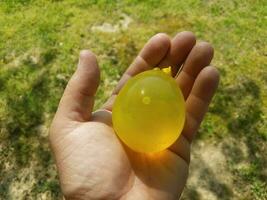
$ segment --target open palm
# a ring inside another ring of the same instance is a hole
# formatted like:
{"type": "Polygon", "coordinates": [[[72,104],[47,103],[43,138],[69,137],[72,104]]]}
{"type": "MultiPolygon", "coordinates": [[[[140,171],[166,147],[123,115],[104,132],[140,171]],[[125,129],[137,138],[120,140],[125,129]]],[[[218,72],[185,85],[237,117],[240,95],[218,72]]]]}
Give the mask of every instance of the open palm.
{"type": "Polygon", "coordinates": [[[151,199],[155,200],[178,199],[182,192],[186,182],[190,158],[190,144],[205,114],[211,99],[217,87],[219,79],[218,71],[209,65],[213,56],[213,48],[206,42],[196,43],[195,36],[190,32],[180,32],[172,40],[165,34],[158,34],[151,38],[124,74],[119,82],[112,95],[102,108],[92,113],[94,97],[99,83],[99,70],[95,56],[89,51],[82,51],[77,69],[67,86],[50,129],[51,146],[55,155],[62,191],[66,199],[74,199],[141,200],[151,199]],[[183,93],[186,103],[186,121],[184,129],[178,140],[168,149],[158,153],[150,154],[136,153],[121,143],[114,132],[111,119],[112,106],[117,94],[126,81],[131,77],[145,70],[164,66],[172,66],[172,72],[183,93]],[[175,75],[182,66],[178,76],[175,75]]]}

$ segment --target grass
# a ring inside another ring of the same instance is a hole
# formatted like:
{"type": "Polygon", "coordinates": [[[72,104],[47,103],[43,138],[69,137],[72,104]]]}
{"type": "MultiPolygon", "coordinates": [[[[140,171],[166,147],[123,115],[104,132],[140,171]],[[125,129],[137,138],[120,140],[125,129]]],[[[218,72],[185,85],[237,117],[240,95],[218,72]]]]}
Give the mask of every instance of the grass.
{"type": "MultiPolygon", "coordinates": [[[[226,188],[237,191],[241,195],[240,199],[267,199],[266,171],[267,159],[266,155],[267,145],[267,61],[266,57],[267,43],[265,39],[267,32],[267,5],[263,0],[229,1],[203,1],[197,0],[181,1],[171,0],[163,1],[157,0],[153,1],[129,0],[119,1],[97,0],[92,1],[56,0],[47,1],[21,0],[0,1],[0,146],[0,199],[14,199],[17,194],[19,198],[37,199],[43,194],[48,199],[56,199],[61,197],[54,164],[47,142],[48,128],[66,83],[75,69],[80,49],[90,49],[97,55],[101,71],[101,85],[97,94],[96,108],[100,106],[107,98],[116,82],[149,37],[158,32],[165,32],[173,36],[178,32],[184,30],[193,31],[200,40],[205,40],[210,42],[214,45],[215,51],[214,65],[218,67],[222,75],[220,87],[207,116],[201,128],[197,139],[204,142],[215,141],[219,143],[226,137],[232,137],[236,142],[236,146],[225,146],[223,153],[227,156],[227,164],[235,182],[235,188],[226,188]],[[115,33],[108,33],[92,30],[92,27],[106,23],[116,25],[124,13],[133,19],[127,30],[120,30],[115,33]],[[249,157],[242,157],[238,141],[243,141],[249,153],[249,157]],[[16,182],[30,186],[21,193],[12,192],[16,186],[16,182]],[[248,162],[244,167],[236,168],[237,163],[248,162]],[[27,172],[26,168],[33,169],[27,172]]],[[[190,194],[185,192],[183,199],[198,199],[197,190],[193,190],[190,194]]],[[[234,198],[235,193],[230,192],[228,198],[234,198]]],[[[216,190],[211,189],[216,195],[216,190]]]]}

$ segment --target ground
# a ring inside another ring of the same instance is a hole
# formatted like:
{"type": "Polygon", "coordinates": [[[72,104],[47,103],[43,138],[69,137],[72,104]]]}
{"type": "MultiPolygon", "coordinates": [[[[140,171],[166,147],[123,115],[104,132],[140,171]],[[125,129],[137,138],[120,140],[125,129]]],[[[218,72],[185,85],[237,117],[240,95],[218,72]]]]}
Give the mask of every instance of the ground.
{"type": "Polygon", "coordinates": [[[115,1],[103,0],[85,1],[65,0],[38,1],[30,0],[2,0],[0,4],[0,143],[0,199],[61,199],[57,176],[47,139],[49,125],[57,107],[59,99],[68,80],[75,69],[80,49],[90,49],[97,55],[101,70],[101,83],[97,96],[95,108],[99,107],[107,98],[120,76],[150,36],[158,32],[164,32],[174,36],[178,31],[188,30],[194,32],[199,39],[212,43],[215,50],[213,65],[217,66],[221,74],[221,81],[218,92],[192,146],[192,157],[189,180],[181,199],[201,200],[206,199],[250,199],[263,200],[267,199],[267,113],[267,30],[267,4],[262,0],[231,1],[199,0],[178,1],[174,0],[149,0],[145,1],[133,0],[115,1]]]}

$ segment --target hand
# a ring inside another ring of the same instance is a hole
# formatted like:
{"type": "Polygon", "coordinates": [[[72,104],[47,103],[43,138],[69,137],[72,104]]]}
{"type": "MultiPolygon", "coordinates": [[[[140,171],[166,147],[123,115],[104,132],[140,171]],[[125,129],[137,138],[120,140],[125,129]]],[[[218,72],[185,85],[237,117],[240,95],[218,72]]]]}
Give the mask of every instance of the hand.
{"type": "Polygon", "coordinates": [[[109,100],[103,105],[102,109],[92,113],[94,98],[99,82],[99,70],[95,56],[89,51],[82,51],[77,69],[66,87],[50,129],[50,139],[58,170],[62,192],[66,199],[91,199],[96,200],[100,199],[115,200],[146,200],[150,199],[157,200],[178,199],[182,192],[186,182],[190,158],[190,145],[206,111],[219,82],[219,72],[213,67],[209,66],[213,56],[213,50],[210,44],[203,42],[196,44],[195,36],[189,32],[181,32],[171,39],[165,34],[158,34],[151,38],[124,74],[118,84],[109,100]],[[186,122],[182,133],[178,140],[169,148],[162,152],[154,154],[143,154],[134,152],[122,144],[113,131],[111,120],[112,105],[120,89],[129,78],[143,71],[162,66],[172,66],[173,76],[175,76],[181,66],[183,67],[178,76],[175,78],[183,93],[186,103],[186,122]]]}

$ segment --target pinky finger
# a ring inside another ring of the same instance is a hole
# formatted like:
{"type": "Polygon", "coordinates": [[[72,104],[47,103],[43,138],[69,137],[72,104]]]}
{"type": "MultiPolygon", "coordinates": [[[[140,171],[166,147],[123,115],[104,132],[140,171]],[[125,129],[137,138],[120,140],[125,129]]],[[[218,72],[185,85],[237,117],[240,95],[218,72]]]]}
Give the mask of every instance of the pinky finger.
{"type": "Polygon", "coordinates": [[[202,70],[197,77],[189,96],[186,101],[186,123],[183,131],[183,135],[191,142],[193,139],[202,121],[204,116],[208,109],[208,107],[213,96],[218,86],[219,80],[219,74],[218,70],[214,67],[209,66],[202,69],[202,70]]]}

